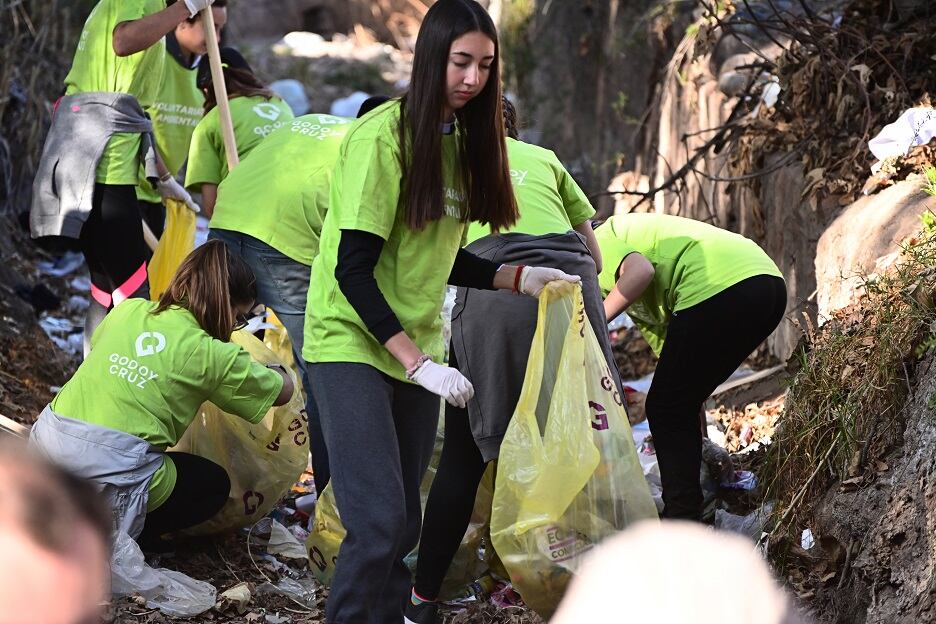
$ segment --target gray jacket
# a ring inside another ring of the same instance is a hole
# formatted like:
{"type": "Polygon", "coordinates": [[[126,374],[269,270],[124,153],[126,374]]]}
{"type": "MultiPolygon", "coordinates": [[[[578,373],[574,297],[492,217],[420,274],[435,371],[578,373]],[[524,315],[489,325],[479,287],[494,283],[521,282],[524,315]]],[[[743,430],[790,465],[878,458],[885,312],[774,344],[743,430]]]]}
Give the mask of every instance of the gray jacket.
{"type": "Polygon", "coordinates": [[[34,181],[30,217],[31,234],[35,238],[46,236],[63,236],[78,239],[83,225],[91,211],[97,166],[111,136],[117,133],[142,133],[140,159],[144,165],[146,177],[155,183],[157,178],[155,147],[152,124],[134,96],[124,93],[90,92],[63,97],[54,115],[34,181]]]}
{"type": "MultiPolygon", "coordinates": [[[[520,397],[538,316],[538,301],[535,297],[516,296],[505,290],[479,290],[458,287],[452,315],[452,338],[450,360],[473,384],[476,393],[468,404],[468,416],[472,434],[485,462],[498,457],[501,442],[520,397]]],[[[499,264],[554,267],[582,278],[582,291],[586,313],[607,361],[611,380],[622,397],[623,392],[617,366],[612,352],[595,265],[582,236],[573,231],[567,233],[536,236],[514,233],[485,236],[465,247],[468,251],[499,264]]]]}
{"type": "Polygon", "coordinates": [[[113,510],[115,530],[123,530],[136,540],[142,530],[145,519],[150,481],[163,462],[164,454],[144,440],[131,434],[58,415],[47,405],[31,430],[29,445],[52,462],[76,476],[86,479],[98,487],[113,510]]]}

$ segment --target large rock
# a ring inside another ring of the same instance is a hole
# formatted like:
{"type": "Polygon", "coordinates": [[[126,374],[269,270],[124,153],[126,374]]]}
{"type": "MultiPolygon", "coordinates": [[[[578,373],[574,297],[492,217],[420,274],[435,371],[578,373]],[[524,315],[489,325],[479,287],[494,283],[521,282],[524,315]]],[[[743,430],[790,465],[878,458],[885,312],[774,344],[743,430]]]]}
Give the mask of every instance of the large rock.
{"type": "Polygon", "coordinates": [[[860,289],[865,277],[880,272],[895,261],[899,254],[899,245],[905,239],[918,233],[922,226],[920,215],[927,211],[931,198],[921,190],[922,181],[918,175],[886,189],[878,194],[862,198],[850,206],[833,221],[819,239],[815,262],[818,314],[820,320],[831,317],[831,313],[848,305],[860,289]]]}

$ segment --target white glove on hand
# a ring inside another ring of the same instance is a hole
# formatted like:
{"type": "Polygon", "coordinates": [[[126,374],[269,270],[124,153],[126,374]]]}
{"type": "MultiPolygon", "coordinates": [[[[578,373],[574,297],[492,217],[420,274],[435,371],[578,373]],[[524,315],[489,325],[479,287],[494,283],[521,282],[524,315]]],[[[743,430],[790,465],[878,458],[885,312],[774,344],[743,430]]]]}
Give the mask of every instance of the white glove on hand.
{"type": "Polygon", "coordinates": [[[165,179],[160,179],[157,183],[157,191],[163,199],[174,199],[185,203],[190,210],[197,214],[201,211],[199,206],[185,189],[175,178],[170,176],[165,179]]]}
{"type": "Polygon", "coordinates": [[[581,283],[581,277],[576,275],[570,275],[558,269],[543,267],[528,267],[523,267],[518,290],[523,293],[530,296],[537,297],[546,285],[552,281],[561,280],[573,283],[581,283]]]}
{"type": "Polygon", "coordinates": [[[462,408],[466,407],[467,403],[474,395],[474,389],[471,383],[457,369],[437,364],[427,359],[410,377],[414,381],[427,390],[444,398],[450,405],[462,408]]]}
{"type": "Polygon", "coordinates": [[[195,17],[200,11],[209,7],[215,0],[184,0],[185,5],[190,10],[191,17],[195,17]]]}

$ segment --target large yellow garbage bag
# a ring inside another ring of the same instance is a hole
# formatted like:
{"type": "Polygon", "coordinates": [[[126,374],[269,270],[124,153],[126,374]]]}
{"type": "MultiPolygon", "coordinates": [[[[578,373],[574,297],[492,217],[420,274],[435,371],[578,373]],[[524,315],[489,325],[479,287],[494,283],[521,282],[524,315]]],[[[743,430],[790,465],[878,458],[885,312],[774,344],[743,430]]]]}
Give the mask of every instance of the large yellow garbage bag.
{"type": "MultiPolygon", "coordinates": [[[[307,465],[309,449],[308,430],[299,380],[292,375],[296,389],[290,401],[285,405],[271,408],[259,424],[251,424],[238,417],[225,413],[209,402],[203,404],[199,414],[176,446],[171,450],[192,453],[206,458],[222,466],[231,479],[231,490],[228,501],[215,517],[186,532],[197,535],[221,532],[251,525],[267,514],[297,480],[307,465]]],[[[256,361],[265,364],[282,362],[254,336],[243,331],[236,331],[231,340],[246,349],[256,361]]]]}
{"type": "MultiPolygon", "coordinates": [[[[488,468],[479,486],[469,526],[443,582],[440,592],[440,599],[450,599],[462,592],[468,584],[482,576],[488,569],[493,553],[489,552],[482,558],[478,553],[487,534],[493,493],[494,467],[492,463],[488,468]]],[[[347,533],[341,522],[330,483],[322,493],[317,502],[312,530],[306,542],[313,575],[323,584],[330,585],[333,577],[341,543],[347,533]]],[[[444,435],[444,427],[440,422],[430,466],[420,488],[421,499],[423,510],[437,468],[444,435]]],[[[418,549],[406,557],[406,562],[414,571],[418,549]]]]}
{"type": "Polygon", "coordinates": [[[172,199],[166,199],[165,203],[167,216],[165,228],[152,258],[148,266],[148,276],[150,288],[151,299],[156,302],[168,286],[171,280],[182,261],[194,248],[195,241],[196,215],[182,202],[172,199]]]}
{"type": "Polygon", "coordinates": [[[493,502],[491,529],[493,545],[525,603],[547,619],[557,606],[572,575],[576,572],[584,554],[604,539],[639,520],[657,518],[657,512],[641,470],[625,409],[585,312],[580,286],[554,281],[540,294],[538,319],[521,396],[501,446],[493,502]]]}

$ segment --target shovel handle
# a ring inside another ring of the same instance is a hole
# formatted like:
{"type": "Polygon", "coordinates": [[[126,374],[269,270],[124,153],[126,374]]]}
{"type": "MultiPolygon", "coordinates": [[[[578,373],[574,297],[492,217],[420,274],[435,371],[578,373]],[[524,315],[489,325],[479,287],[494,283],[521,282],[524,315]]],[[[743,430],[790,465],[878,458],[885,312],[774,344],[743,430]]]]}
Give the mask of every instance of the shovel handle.
{"type": "Polygon", "coordinates": [[[200,12],[202,24],[204,28],[213,86],[219,112],[220,124],[229,172],[233,170],[239,162],[232,120],[223,71],[217,34],[212,10],[210,6],[200,12]]]}

